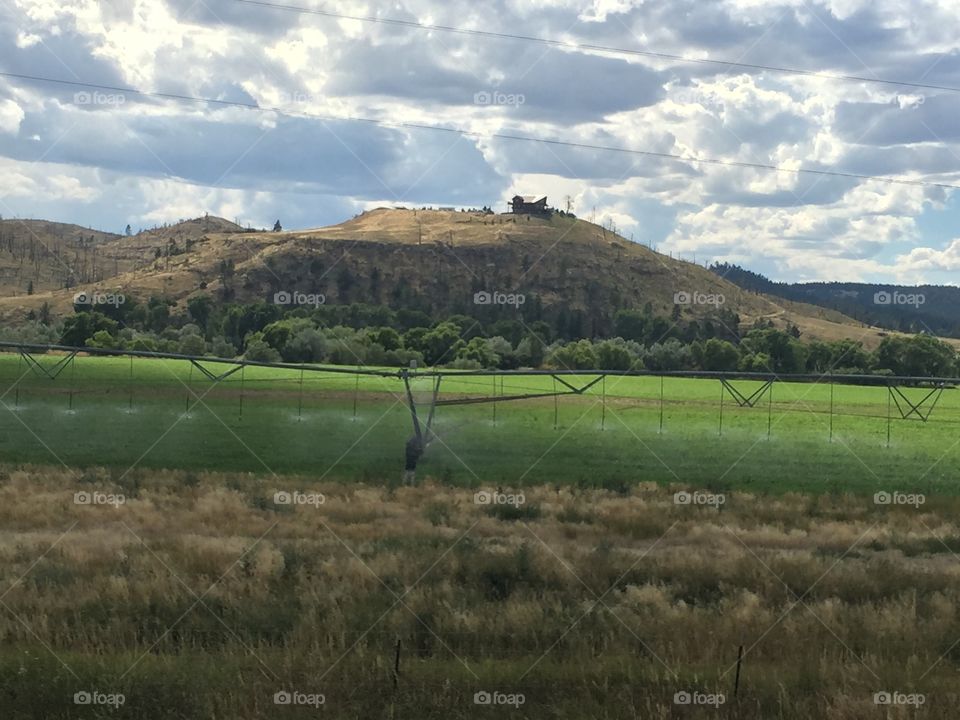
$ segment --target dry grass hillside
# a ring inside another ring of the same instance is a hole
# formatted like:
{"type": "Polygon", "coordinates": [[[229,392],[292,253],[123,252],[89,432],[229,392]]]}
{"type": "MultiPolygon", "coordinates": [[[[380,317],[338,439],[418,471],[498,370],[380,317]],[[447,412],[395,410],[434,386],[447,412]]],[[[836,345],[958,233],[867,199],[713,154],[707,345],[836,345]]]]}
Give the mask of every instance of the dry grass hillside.
{"type": "Polygon", "coordinates": [[[0,220],[0,291],[5,296],[25,295],[31,290],[39,292],[62,288],[70,277],[87,282],[102,281],[130,268],[127,264],[120,264],[102,250],[104,244],[121,236],[73,225],[42,220],[24,219],[0,220]]]}
{"type": "MultiPolygon", "coordinates": [[[[328,303],[364,302],[402,306],[425,304],[454,313],[470,310],[476,290],[524,293],[538,298],[544,309],[563,305],[585,313],[585,332],[592,333],[610,309],[652,307],[657,314],[670,315],[677,292],[725,297],[724,307],[735,311],[745,325],[763,317],[782,327],[795,323],[808,339],[856,338],[870,348],[879,343],[883,331],[869,328],[837,312],[748,292],[695,264],[669,258],[592,223],[558,215],[549,218],[430,210],[376,209],[329,228],[281,232],[248,232],[221,218],[202,218],[130,237],[110,236],[97,243],[98,256],[111,258],[100,273],[68,290],[36,285],[34,295],[0,298],[0,317],[12,321],[48,302],[56,315],[72,312],[72,298],[77,289],[118,289],[131,297],[166,296],[183,305],[190,295],[204,291],[222,300],[251,301],[267,299],[280,290],[324,294],[328,303]]],[[[684,317],[704,316],[714,310],[710,304],[684,305],[684,317]]]]}
{"type": "MultiPolygon", "coordinates": [[[[242,231],[239,226],[222,218],[207,216],[147,230],[129,236],[101,231],[70,224],[30,219],[0,219],[0,294],[6,298],[26,296],[30,294],[71,295],[76,291],[57,293],[76,286],[86,286],[112,282],[116,278],[154,263],[158,249],[163,257],[194,242],[207,233],[226,233],[242,231]]],[[[32,301],[23,298],[22,303],[32,306],[32,301]]]]}

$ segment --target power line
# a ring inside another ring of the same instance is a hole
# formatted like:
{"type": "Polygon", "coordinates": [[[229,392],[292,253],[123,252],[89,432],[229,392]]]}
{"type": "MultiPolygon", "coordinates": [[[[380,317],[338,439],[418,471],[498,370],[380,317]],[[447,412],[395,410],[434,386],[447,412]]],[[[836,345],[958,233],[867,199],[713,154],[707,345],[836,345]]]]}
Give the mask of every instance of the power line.
{"type": "Polygon", "coordinates": [[[646,57],[692,64],[714,65],[772,72],[847,82],[859,82],[960,93],[960,87],[851,75],[830,73],[819,71],[715,59],[693,58],[662,52],[571,42],[549,38],[511,33],[455,27],[415,21],[340,13],[324,10],[266,2],[262,0],[233,0],[236,2],[278,10],[341,19],[443,32],[462,35],[532,42],[579,51],[593,51],[632,56],[646,57]]]}
{"type": "Polygon", "coordinates": [[[410,122],[392,121],[356,116],[329,116],[249,103],[188,95],[150,91],[75,80],[68,80],[0,71],[0,77],[63,85],[153,98],[240,108],[276,113],[284,116],[309,118],[327,122],[361,122],[385,127],[442,132],[480,139],[495,139],[538,143],[569,148],[609,152],[702,164],[765,170],[793,174],[807,174],[883,182],[893,184],[960,190],[960,185],[902,178],[880,176],[841,171],[809,168],[790,168],[769,164],[712,158],[687,156],[678,154],[586,143],[550,138],[544,138],[503,133],[482,133],[459,128],[410,122]]]}

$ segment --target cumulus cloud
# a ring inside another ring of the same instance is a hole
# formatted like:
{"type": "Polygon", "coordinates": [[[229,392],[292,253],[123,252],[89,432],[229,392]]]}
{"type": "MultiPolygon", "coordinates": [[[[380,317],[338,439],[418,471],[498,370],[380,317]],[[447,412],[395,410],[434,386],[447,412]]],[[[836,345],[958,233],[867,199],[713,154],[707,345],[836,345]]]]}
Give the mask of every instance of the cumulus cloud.
{"type": "Polygon", "coordinates": [[[24,111],[15,101],[8,99],[0,101],[0,132],[8,133],[12,135],[16,135],[25,116],[24,111]]]}
{"type": "Polygon", "coordinates": [[[920,247],[912,249],[909,253],[898,257],[898,261],[907,269],[917,271],[929,270],[940,271],[960,271],[960,239],[954,239],[944,250],[938,250],[927,247],[920,247]]]}
{"type": "MultiPolygon", "coordinates": [[[[783,279],[927,278],[956,267],[957,243],[946,246],[924,237],[924,216],[935,211],[957,220],[950,190],[746,167],[746,163],[960,183],[960,93],[837,80],[578,49],[576,43],[658,51],[688,58],[729,60],[960,87],[960,19],[955,0],[687,0],[496,1],[482,7],[465,0],[403,0],[388,8],[363,11],[403,20],[569,40],[567,47],[350,21],[223,0],[72,0],[23,0],[0,20],[0,58],[6,71],[284,109],[279,113],[103,91],[118,98],[78,99],[76,86],[0,78],[0,162],[10,170],[0,187],[5,210],[103,226],[148,225],[209,211],[265,225],[282,215],[287,228],[337,222],[370,203],[503,206],[509,193],[546,193],[560,207],[569,196],[577,214],[614,224],[638,240],[684,256],[733,260],[783,279]],[[678,159],[497,138],[493,135],[535,137],[675,155],[678,159]],[[416,123],[463,129],[476,136],[413,129],[416,123]],[[359,117],[409,124],[403,128],[348,119],[359,117]]],[[[357,14],[354,3],[331,1],[325,9],[357,14]]]]}

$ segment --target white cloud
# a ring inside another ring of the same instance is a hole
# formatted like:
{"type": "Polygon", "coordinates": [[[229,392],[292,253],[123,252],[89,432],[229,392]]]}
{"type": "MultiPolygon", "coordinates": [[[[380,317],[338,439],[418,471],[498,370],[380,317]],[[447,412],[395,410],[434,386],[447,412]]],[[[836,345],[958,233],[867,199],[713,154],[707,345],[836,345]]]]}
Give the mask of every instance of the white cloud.
{"type": "Polygon", "coordinates": [[[0,131],[16,135],[25,116],[24,110],[15,101],[8,99],[0,101],[0,131]]]}
{"type": "Polygon", "coordinates": [[[77,200],[89,202],[100,197],[101,193],[100,189],[83,183],[76,177],[65,175],[55,175],[47,178],[47,183],[50,193],[56,197],[66,200],[77,200]]]}
{"type": "Polygon", "coordinates": [[[906,270],[913,271],[931,270],[936,271],[960,271],[960,239],[955,239],[943,250],[937,250],[927,247],[914,248],[908,253],[897,258],[898,263],[902,264],[906,270]]]}
{"type": "MultiPolygon", "coordinates": [[[[40,69],[35,74],[66,76],[65,67],[88,79],[160,91],[286,106],[298,112],[359,116],[463,128],[474,132],[546,137],[725,161],[915,177],[936,172],[941,181],[956,182],[960,140],[934,124],[941,141],[924,129],[945,99],[901,88],[621,56],[302,15],[217,0],[71,0],[19,0],[9,20],[0,19],[3,67],[40,69]],[[519,108],[473,105],[474,92],[494,88],[528,96],[519,108]]],[[[113,193],[123,187],[125,213],[148,224],[209,212],[260,224],[279,213],[315,224],[385,196],[393,202],[444,205],[501,203],[511,191],[546,193],[558,207],[569,194],[580,217],[610,218],[621,228],[645,234],[651,212],[664,224],[661,248],[677,253],[733,257],[809,277],[897,276],[956,269],[956,243],[940,251],[924,238],[917,219],[931,208],[950,211],[947,191],[738,167],[729,167],[502,140],[487,140],[411,130],[396,133],[360,123],[310,124],[267,113],[131,98],[119,108],[77,107],[65,89],[0,80],[0,158],[15,158],[16,173],[0,184],[0,199],[21,204],[26,186],[116,223],[113,193]],[[312,203],[318,192],[325,217],[294,210],[298,201],[312,203]],[[220,188],[207,186],[235,164],[220,188]],[[29,165],[45,149],[45,164],[29,165]]],[[[402,0],[380,11],[381,16],[568,39],[590,44],[644,48],[685,56],[824,70],[833,73],[918,78],[933,84],[960,85],[960,5],[957,0],[680,0],[668,3],[637,0],[506,0],[488,13],[466,0],[402,0]]],[[[362,6],[349,0],[329,3],[330,10],[359,14],[362,6]]]]}

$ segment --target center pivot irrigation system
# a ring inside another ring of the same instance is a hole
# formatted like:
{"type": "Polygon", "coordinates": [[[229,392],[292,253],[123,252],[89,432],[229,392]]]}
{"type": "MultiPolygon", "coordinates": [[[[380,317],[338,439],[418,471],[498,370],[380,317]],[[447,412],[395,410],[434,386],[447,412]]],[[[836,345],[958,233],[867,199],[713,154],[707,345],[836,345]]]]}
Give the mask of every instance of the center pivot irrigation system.
{"type": "Polygon", "coordinates": [[[944,391],[960,386],[960,378],[846,374],[782,374],[757,372],[609,370],[533,369],[503,370],[383,369],[312,364],[277,363],[147,351],[45,345],[0,341],[0,352],[17,352],[27,368],[7,391],[14,390],[26,375],[33,374],[55,382],[81,355],[141,358],[184,361],[215,385],[239,372],[241,377],[241,418],[243,391],[243,371],[246,366],[300,372],[301,383],[305,372],[356,376],[358,393],[360,376],[392,379],[402,382],[413,425],[413,437],[421,452],[430,444],[434,417],[437,407],[493,403],[495,420],[497,403],[554,397],[554,426],[557,426],[557,400],[563,396],[581,396],[594,387],[601,386],[598,401],[602,408],[601,428],[606,418],[606,378],[641,377],[659,378],[659,427],[663,431],[664,378],[717,380],[721,388],[718,419],[719,430],[722,435],[724,404],[729,397],[739,408],[757,408],[766,397],[769,436],[771,424],[774,385],[778,382],[825,384],[830,386],[830,439],[833,437],[834,385],[886,387],[887,391],[887,445],[890,440],[890,427],[895,408],[899,419],[927,422],[944,391]],[[466,378],[488,378],[492,380],[493,393],[470,395],[457,391],[441,397],[441,387],[444,380],[454,381],[466,378]],[[512,394],[504,393],[504,378],[550,378],[553,389],[538,388],[512,394]],[[427,402],[418,402],[410,381],[427,378],[432,381],[427,402]],[[40,363],[38,356],[51,354],[58,359],[52,363],[40,363]],[[907,397],[906,389],[922,390],[920,399],[907,397]],[[759,382],[760,386],[742,387],[745,382],[759,382]],[[426,408],[426,421],[420,420],[426,408]]]}

